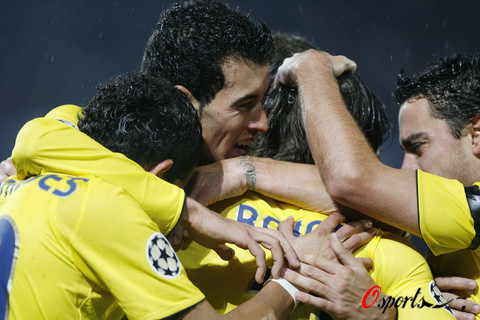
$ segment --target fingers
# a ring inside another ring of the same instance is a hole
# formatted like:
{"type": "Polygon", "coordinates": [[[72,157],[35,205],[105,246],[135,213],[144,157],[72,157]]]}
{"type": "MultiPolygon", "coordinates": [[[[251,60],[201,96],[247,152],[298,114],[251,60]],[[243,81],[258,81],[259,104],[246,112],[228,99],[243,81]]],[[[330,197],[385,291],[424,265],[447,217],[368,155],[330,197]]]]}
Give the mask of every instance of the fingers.
{"type": "Polygon", "coordinates": [[[364,231],[353,235],[343,242],[343,246],[349,251],[351,252],[369,242],[375,235],[378,231],[378,229],[372,228],[371,228],[367,230],[369,231],[364,231]]]}
{"type": "Polygon", "coordinates": [[[307,304],[312,305],[322,310],[327,310],[332,308],[333,307],[333,303],[323,298],[315,296],[312,295],[304,292],[298,291],[295,295],[297,301],[307,304]]]}
{"type": "Polygon", "coordinates": [[[282,233],[276,230],[269,229],[265,228],[255,228],[264,233],[277,240],[280,247],[277,253],[276,248],[269,248],[267,243],[260,242],[266,248],[271,250],[274,261],[274,264],[272,268],[272,276],[277,277],[279,276],[283,267],[283,262],[285,258],[289,265],[293,269],[300,267],[300,262],[296,253],[294,249],[290,243],[282,233]]]}
{"type": "Polygon", "coordinates": [[[364,267],[368,270],[372,268],[373,267],[373,263],[372,259],[364,257],[359,257],[357,258],[356,258],[359,262],[363,264],[364,267]]]}
{"type": "MultiPolygon", "coordinates": [[[[255,278],[258,283],[262,283],[263,282],[267,267],[266,264],[265,253],[258,244],[260,244],[271,251],[273,261],[273,265],[271,271],[272,277],[277,278],[280,276],[281,272],[284,267],[285,263],[284,257],[286,257],[289,264],[298,267],[299,263],[298,259],[294,250],[288,242],[279,231],[263,228],[256,228],[245,224],[241,224],[248,230],[249,235],[242,238],[245,239],[250,239],[247,242],[246,247],[256,259],[257,269],[255,278]]],[[[246,248],[236,243],[239,247],[246,248]]]]}
{"type": "Polygon", "coordinates": [[[478,314],[480,310],[480,305],[472,301],[462,297],[460,297],[455,294],[447,292],[442,292],[442,294],[448,303],[453,312],[457,311],[457,314],[463,318],[467,319],[470,317],[467,315],[473,316],[474,314],[478,314]]]}
{"type": "Polygon", "coordinates": [[[11,157],[9,157],[1,162],[0,165],[0,183],[1,183],[8,178],[8,177],[16,174],[16,170],[12,162],[11,157]]]}
{"type": "Polygon", "coordinates": [[[300,268],[302,273],[298,272],[289,269],[285,269],[282,274],[282,277],[290,282],[296,286],[305,290],[325,297],[329,296],[330,289],[326,284],[322,282],[322,279],[325,279],[328,275],[322,270],[306,264],[302,263],[300,268]]]}
{"type": "Polygon", "coordinates": [[[182,225],[178,224],[174,227],[174,228],[167,236],[167,238],[172,246],[176,251],[180,249],[180,245],[182,240],[185,228],[182,225]]]}
{"type": "Polygon", "coordinates": [[[338,225],[340,225],[344,220],[345,222],[345,217],[339,213],[335,212],[322,221],[322,223],[315,229],[311,232],[325,232],[332,233],[338,225]]]}
{"type": "Polygon", "coordinates": [[[220,244],[215,248],[212,249],[220,256],[220,258],[226,261],[232,260],[233,259],[235,255],[235,251],[224,244],[220,244]]]}
{"type": "Polygon", "coordinates": [[[1,162],[0,165],[0,169],[5,172],[5,174],[9,176],[14,175],[16,174],[16,170],[14,166],[13,167],[12,158],[10,157],[1,162]]]}
{"type": "Polygon", "coordinates": [[[452,307],[452,312],[454,316],[457,320],[475,320],[475,315],[470,313],[467,313],[455,310],[452,307]]]}
{"type": "Polygon", "coordinates": [[[342,55],[332,56],[333,55],[328,55],[332,66],[332,70],[335,77],[337,77],[346,72],[353,73],[355,72],[357,67],[356,63],[352,60],[342,55]]]}
{"type": "Polygon", "coordinates": [[[280,222],[279,226],[279,230],[289,242],[295,239],[294,232],[294,220],[292,216],[290,216],[286,219],[280,222]]]}
{"type": "Polygon", "coordinates": [[[475,314],[480,313],[480,305],[465,298],[449,292],[444,292],[447,290],[458,290],[464,292],[467,294],[472,294],[476,291],[477,285],[476,281],[467,278],[451,276],[446,276],[444,277],[436,277],[435,281],[447,301],[449,301],[449,305],[456,318],[462,320],[475,319],[475,314]]]}
{"type": "Polygon", "coordinates": [[[476,281],[471,279],[461,277],[449,276],[443,277],[435,277],[435,281],[438,287],[441,291],[446,290],[453,290],[451,289],[460,290],[464,290],[462,291],[473,293],[477,286],[476,281]]]}
{"type": "Polygon", "coordinates": [[[373,223],[369,220],[363,219],[358,221],[352,222],[350,222],[344,225],[339,229],[336,232],[338,239],[342,242],[343,242],[350,237],[355,234],[358,233],[365,231],[371,228],[373,223]]]}
{"type": "MultiPolygon", "coordinates": [[[[278,259],[278,255],[279,245],[277,242],[276,246],[271,239],[267,241],[267,237],[263,237],[262,239],[258,239],[261,237],[248,235],[244,237],[244,239],[249,238],[247,241],[246,246],[236,243],[235,244],[244,249],[248,249],[255,258],[257,268],[256,272],[255,277],[257,283],[262,283],[264,279],[267,269],[265,253],[260,246],[258,242],[265,243],[271,242],[271,249],[273,260],[278,259]]],[[[274,267],[277,268],[279,267],[274,262],[274,267]]],[[[272,269],[272,277],[273,275],[273,267],[272,269]]]]}
{"type": "Polygon", "coordinates": [[[333,234],[330,236],[331,244],[332,248],[336,255],[340,263],[341,263],[346,266],[351,268],[356,267],[363,266],[362,262],[361,262],[349,251],[345,248],[336,236],[337,235],[333,234]]]}
{"type": "Polygon", "coordinates": [[[9,177],[7,175],[0,171],[0,184],[5,180],[9,177]]]}

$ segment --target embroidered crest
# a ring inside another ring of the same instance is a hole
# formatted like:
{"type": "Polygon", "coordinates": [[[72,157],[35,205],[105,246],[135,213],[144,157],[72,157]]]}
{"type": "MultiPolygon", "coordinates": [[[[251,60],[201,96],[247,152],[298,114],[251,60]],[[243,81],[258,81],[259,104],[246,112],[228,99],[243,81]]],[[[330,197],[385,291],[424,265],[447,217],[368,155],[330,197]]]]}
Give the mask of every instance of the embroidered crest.
{"type": "Polygon", "coordinates": [[[146,253],[147,259],[149,264],[156,273],[165,278],[172,279],[176,278],[180,275],[181,271],[181,267],[180,262],[175,252],[171,246],[169,242],[164,235],[158,232],[154,232],[147,242],[146,253]]]}

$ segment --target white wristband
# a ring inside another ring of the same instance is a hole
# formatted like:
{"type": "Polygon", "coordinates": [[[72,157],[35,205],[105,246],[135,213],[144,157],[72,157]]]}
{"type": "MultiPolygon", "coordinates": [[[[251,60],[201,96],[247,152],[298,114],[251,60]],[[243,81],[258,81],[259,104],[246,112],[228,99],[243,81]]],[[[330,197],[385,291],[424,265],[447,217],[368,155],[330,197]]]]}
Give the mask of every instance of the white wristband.
{"type": "Polygon", "coordinates": [[[281,277],[278,278],[271,278],[265,283],[267,283],[271,281],[275,282],[282,286],[291,296],[293,299],[295,306],[297,303],[297,301],[295,297],[295,293],[301,290],[298,289],[287,280],[281,277]]]}

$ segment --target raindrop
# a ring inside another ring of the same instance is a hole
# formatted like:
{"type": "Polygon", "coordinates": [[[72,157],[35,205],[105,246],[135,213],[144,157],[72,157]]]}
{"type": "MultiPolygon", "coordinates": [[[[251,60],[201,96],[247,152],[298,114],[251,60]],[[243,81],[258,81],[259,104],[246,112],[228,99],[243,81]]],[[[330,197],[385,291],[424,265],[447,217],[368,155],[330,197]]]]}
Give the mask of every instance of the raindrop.
{"type": "Polygon", "coordinates": [[[391,54],[390,57],[390,61],[393,61],[393,54],[391,54]]]}
{"type": "Polygon", "coordinates": [[[54,60],[54,56],[52,54],[50,61],[52,64],[54,60]]]}
{"type": "Polygon", "coordinates": [[[303,10],[303,6],[299,6],[299,11],[302,12],[303,10]]]}
{"type": "Polygon", "coordinates": [[[430,28],[429,27],[429,23],[427,21],[426,23],[426,29],[430,28]]]}
{"type": "Polygon", "coordinates": [[[103,37],[103,32],[100,32],[99,37],[101,40],[103,37]]]}
{"type": "Polygon", "coordinates": [[[442,23],[442,28],[445,28],[446,24],[446,20],[443,20],[442,23]]]}

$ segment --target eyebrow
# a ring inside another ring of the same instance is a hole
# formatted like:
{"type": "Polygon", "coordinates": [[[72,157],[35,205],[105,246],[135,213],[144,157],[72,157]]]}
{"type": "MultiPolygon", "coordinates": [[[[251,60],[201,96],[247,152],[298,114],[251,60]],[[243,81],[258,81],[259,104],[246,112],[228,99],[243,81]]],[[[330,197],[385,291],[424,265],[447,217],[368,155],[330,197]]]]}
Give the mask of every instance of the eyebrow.
{"type": "Polygon", "coordinates": [[[258,98],[258,95],[256,94],[248,94],[236,100],[231,104],[234,106],[236,106],[241,104],[247,101],[258,98]]]}
{"type": "Polygon", "coordinates": [[[409,136],[405,138],[400,140],[400,145],[402,148],[403,149],[408,149],[413,143],[415,141],[421,138],[423,138],[427,136],[427,133],[425,132],[419,132],[421,133],[416,133],[409,136]]]}

